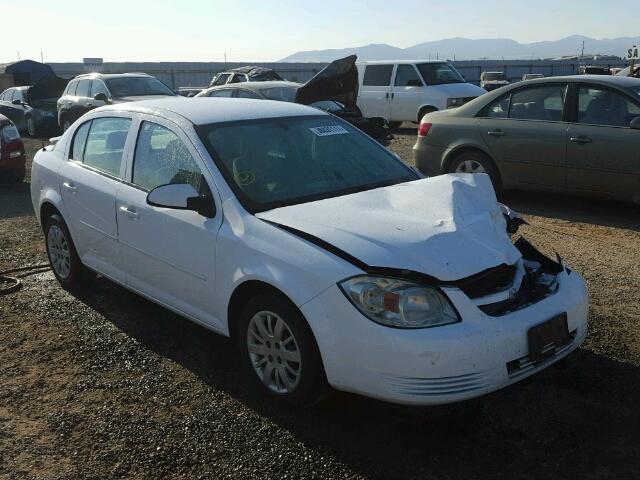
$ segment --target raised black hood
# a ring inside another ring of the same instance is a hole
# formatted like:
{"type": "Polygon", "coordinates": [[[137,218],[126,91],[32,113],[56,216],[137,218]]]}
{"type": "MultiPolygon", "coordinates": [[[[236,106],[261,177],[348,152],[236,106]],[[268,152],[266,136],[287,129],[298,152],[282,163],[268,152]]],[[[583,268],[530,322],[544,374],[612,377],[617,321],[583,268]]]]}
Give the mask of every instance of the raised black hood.
{"type": "Polygon", "coordinates": [[[350,56],[336,60],[322,70],[297,90],[295,101],[297,103],[308,105],[323,100],[333,100],[341,103],[350,109],[355,108],[358,91],[358,72],[355,63],[357,59],[356,55],[350,56]]]}
{"type": "Polygon", "coordinates": [[[69,80],[58,77],[49,77],[41,79],[28,89],[28,101],[31,106],[35,108],[43,108],[43,105],[48,105],[52,104],[55,106],[56,102],[63,92],[69,80]]]}

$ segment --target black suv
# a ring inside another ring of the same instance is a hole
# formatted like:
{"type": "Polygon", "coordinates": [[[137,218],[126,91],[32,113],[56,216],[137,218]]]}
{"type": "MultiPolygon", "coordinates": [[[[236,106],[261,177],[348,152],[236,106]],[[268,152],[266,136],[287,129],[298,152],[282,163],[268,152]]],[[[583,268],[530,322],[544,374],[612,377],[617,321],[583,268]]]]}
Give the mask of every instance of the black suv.
{"type": "Polygon", "coordinates": [[[108,104],[128,102],[177,95],[169,87],[154,77],[143,73],[104,74],[92,73],[78,76],[71,80],[57,104],[59,126],[64,132],[76,120],[85,113],[94,108],[108,104]]]}

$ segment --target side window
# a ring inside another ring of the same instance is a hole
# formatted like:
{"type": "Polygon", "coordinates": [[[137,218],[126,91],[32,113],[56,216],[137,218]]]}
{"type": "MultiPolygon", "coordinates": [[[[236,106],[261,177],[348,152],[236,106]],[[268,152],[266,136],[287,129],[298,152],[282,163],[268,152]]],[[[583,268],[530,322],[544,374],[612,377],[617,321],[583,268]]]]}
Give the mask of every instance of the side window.
{"type": "Polygon", "coordinates": [[[72,145],[70,158],[75,161],[79,162],[83,162],[83,156],[88,133],[92,121],[88,121],[79,127],[75,132],[72,145]]]}
{"type": "Polygon", "coordinates": [[[363,81],[363,85],[368,86],[389,86],[391,82],[391,78],[393,69],[393,65],[366,65],[363,81]]]}
{"type": "Polygon", "coordinates": [[[104,83],[100,80],[93,80],[91,84],[90,96],[93,98],[96,94],[101,93],[103,93],[109,97],[109,93],[104,83]]]}
{"type": "Polygon", "coordinates": [[[236,97],[239,98],[260,99],[261,97],[257,94],[248,90],[240,89],[238,89],[237,92],[236,97]]]}
{"type": "Polygon", "coordinates": [[[489,105],[485,110],[484,114],[480,116],[487,118],[507,118],[509,106],[511,95],[507,94],[502,96],[489,105]]]}
{"type": "Polygon", "coordinates": [[[202,174],[196,162],[185,145],[176,134],[167,128],[157,124],[144,121],[139,132],[135,151],[133,167],[133,183],[149,191],[161,185],[172,184],[190,184],[200,193],[201,187],[206,188],[203,184],[202,174]]]}
{"type": "Polygon", "coordinates": [[[10,102],[17,98],[16,95],[16,91],[17,90],[13,89],[9,92],[9,96],[8,101],[10,102]]]}
{"type": "Polygon", "coordinates": [[[226,89],[214,90],[210,92],[208,96],[211,97],[232,97],[233,95],[233,89],[229,88],[226,89]]]}
{"type": "Polygon", "coordinates": [[[640,109],[637,104],[628,99],[621,94],[608,89],[586,86],[580,86],[578,89],[578,122],[586,124],[621,127],[628,127],[634,118],[640,116],[640,109]]]}
{"type": "Polygon", "coordinates": [[[89,91],[91,80],[79,80],[75,96],[85,97],[89,97],[89,91]]]}
{"type": "Polygon", "coordinates": [[[66,93],[68,95],[75,96],[78,83],[78,81],[74,81],[70,82],[67,88],[66,93]]]}
{"type": "Polygon", "coordinates": [[[235,83],[246,82],[246,78],[245,75],[241,74],[234,74],[231,79],[228,83],[235,83]]]}
{"type": "Polygon", "coordinates": [[[423,86],[423,84],[415,69],[412,65],[400,64],[396,71],[396,75],[395,79],[394,86],[399,86],[403,87],[408,86],[423,86]]]}
{"type": "Polygon", "coordinates": [[[511,103],[509,111],[509,118],[515,119],[526,120],[557,121],[562,120],[562,114],[566,93],[567,86],[563,84],[552,85],[527,88],[514,92],[511,97],[511,103]]]}
{"type": "Polygon", "coordinates": [[[90,127],[84,152],[83,163],[96,169],[114,176],[120,177],[120,168],[125,144],[129,128],[131,123],[131,119],[111,117],[113,118],[98,118],[93,120],[90,127]]]}
{"type": "Polygon", "coordinates": [[[7,143],[15,141],[20,139],[20,135],[17,129],[14,125],[6,125],[0,129],[2,139],[7,143]]]}
{"type": "Polygon", "coordinates": [[[226,83],[230,75],[231,74],[220,74],[217,78],[214,83],[214,85],[222,85],[226,83]]]}

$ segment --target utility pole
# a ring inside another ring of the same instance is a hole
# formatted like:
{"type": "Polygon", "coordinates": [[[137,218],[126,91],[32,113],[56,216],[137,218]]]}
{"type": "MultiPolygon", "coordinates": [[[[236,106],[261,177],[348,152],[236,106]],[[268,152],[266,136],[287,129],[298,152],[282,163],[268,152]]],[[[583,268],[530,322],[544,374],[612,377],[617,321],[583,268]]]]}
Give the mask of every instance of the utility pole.
{"type": "Polygon", "coordinates": [[[226,69],[227,59],[227,55],[225,51],[224,55],[224,59],[225,67],[226,69]]]}
{"type": "Polygon", "coordinates": [[[583,39],[582,44],[582,46],[580,59],[582,62],[582,60],[584,56],[584,49],[585,43],[583,39]]]}
{"type": "Polygon", "coordinates": [[[20,55],[19,50],[17,51],[18,57],[19,62],[21,59],[20,60],[20,55]]]}
{"type": "Polygon", "coordinates": [[[44,63],[43,57],[43,53],[41,50],[40,54],[41,52],[41,63],[44,63]]]}

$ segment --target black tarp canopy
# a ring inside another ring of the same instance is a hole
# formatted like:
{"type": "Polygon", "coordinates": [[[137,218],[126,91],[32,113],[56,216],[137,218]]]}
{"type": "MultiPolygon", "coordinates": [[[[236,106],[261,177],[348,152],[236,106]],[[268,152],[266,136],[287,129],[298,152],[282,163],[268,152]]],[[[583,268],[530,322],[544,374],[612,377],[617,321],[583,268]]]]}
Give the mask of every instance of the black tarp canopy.
{"type": "Polygon", "coordinates": [[[56,76],[53,70],[49,65],[31,60],[23,60],[15,62],[0,64],[0,74],[9,74],[13,75],[13,80],[14,86],[23,86],[32,85],[42,79],[56,76]]]}

